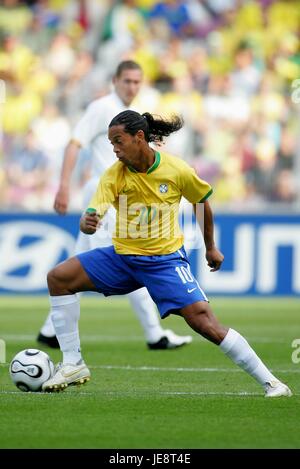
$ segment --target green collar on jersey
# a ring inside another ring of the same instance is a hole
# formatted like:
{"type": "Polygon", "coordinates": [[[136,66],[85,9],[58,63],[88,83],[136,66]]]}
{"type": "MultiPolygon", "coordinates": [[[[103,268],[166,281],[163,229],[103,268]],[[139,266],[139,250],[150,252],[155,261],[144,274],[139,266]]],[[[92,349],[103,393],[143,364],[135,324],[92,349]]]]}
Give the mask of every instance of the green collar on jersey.
{"type": "MultiPolygon", "coordinates": [[[[155,158],[154,162],[151,167],[147,170],[146,174],[150,174],[152,172],[159,166],[161,159],[161,157],[159,152],[155,151],[155,158]]],[[[132,166],[128,165],[128,169],[132,172],[137,173],[139,172],[134,168],[132,166]]]]}

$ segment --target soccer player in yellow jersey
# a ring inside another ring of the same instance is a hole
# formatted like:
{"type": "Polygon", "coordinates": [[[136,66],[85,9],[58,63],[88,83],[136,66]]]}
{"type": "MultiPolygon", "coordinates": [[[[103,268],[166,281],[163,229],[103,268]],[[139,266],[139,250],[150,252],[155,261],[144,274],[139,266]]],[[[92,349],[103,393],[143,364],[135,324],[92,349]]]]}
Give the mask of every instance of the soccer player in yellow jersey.
{"type": "Polygon", "coordinates": [[[126,294],[145,285],[156,304],[163,319],[173,313],[181,316],[193,330],[220,347],[223,352],[248,373],[264,388],[266,397],[292,396],[290,389],[270,372],[244,338],[234,329],[222,326],[213,314],[206,296],[192,272],[183,244],[183,238],[178,225],[178,207],[182,195],[196,207],[198,203],[203,204],[204,225],[203,233],[206,250],[206,258],[212,272],[220,268],[224,258],[215,245],[213,231],[213,215],[207,199],[213,191],[210,185],[197,177],[193,169],[180,159],[152,149],[149,143],[162,141],[164,137],[181,128],[183,122],[176,116],[170,120],[155,119],[149,112],[142,115],[134,111],[124,111],[113,118],[109,126],[109,137],[118,161],[104,173],[89,207],[81,218],[80,229],[87,234],[94,234],[110,205],[114,205],[117,211],[117,222],[112,246],[92,250],[73,257],[55,267],[48,275],[52,319],[63,356],[63,363],[58,365],[53,377],[44,383],[43,390],[49,392],[62,390],[71,384],[80,384],[90,380],[90,372],[81,356],[78,327],[79,305],[76,293],[83,291],[97,291],[105,295],[126,294]]]}
{"type": "MultiPolygon", "coordinates": [[[[139,64],[131,60],[124,60],[119,63],[113,78],[113,91],[107,95],[96,99],[90,104],[72,132],[72,139],[66,147],[58,191],[55,198],[54,205],[56,212],[62,215],[67,212],[69,203],[71,177],[75,168],[75,164],[79,156],[80,149],[88,147],[91,153],[91,176],[83,188],[83,207],[88,204],[97,187],[99,179],[106,170],[117,161],[108,137],[107,132],[109,124],[114,116],[127,109],[132,109],[136,110],[134,101],[138,96],[143,81],[143,72],[139,64]]],[[[190,343],[192,339],[191,335],[186,336],[176,335],[173,330],[163,328],[158,316],[156,308],[146,288],[141,288],[128,294],[127,297],[136,316],[140,323],[144,333],[147,345],[150,350],[161,350],[180,347],[190,343]]],[[[90,236],[80,232],[76,242],[74,254],[81,253],[99,247],[105,247],[112,244],[112,232],[115,226],[115,209],[111,206],[104,217],[103,224],[108,227],[90,236]]],[[[55,348],[59,347],[52,323],[51,314],[49,313],[37,337],[38,342],[55,348]]]]}

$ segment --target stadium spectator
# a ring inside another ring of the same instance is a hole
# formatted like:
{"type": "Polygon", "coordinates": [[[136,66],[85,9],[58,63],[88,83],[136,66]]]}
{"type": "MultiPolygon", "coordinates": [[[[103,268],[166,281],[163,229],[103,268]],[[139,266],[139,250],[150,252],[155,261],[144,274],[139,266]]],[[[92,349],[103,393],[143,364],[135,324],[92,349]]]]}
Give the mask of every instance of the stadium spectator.
{"type": "Polygon", "coordinates": [[[57,106],[50,102],[46,102],[40,116],[33,121],[32,128],[36,136],[39,146],[47,156],[52,171],[56,179],[58,173],[61,169],[64,149],[70,138],[71,130],[69,121],[65,117],[61,115],[57,106]]]}
{"type": "Polygon", "coordinates": [[[150,20],[162,20],[167,24],[173,36],[188,36],[193,34],[193,24],[189,15],[189,11],[186,5],[186,2],[179,0],[167,0],[157,3],[150,11],[149,16],[150,20]]]}
{"type": "Polygon", "coordinates": [[[241,42],[238,46],[234,56],[235,65],[231,75],[232,87],[237,94],[244,94],[250,96],[256,93],[258,89],[260,82],[262,73],[256,65],[254,59],[253,51],[250,45],[245,42],[241,42]]]}
{"type": "Polygon", "coordinates": [[[203,233],[206,250],[206,259],[212,272],[220,270],[224,257],[214,244],[213,214],[207,199],[212,193],[212,186],[197,177],[194,171],[182,160],[164,153],[159,153],[149,146],[149,142],[161,140],[181,128],[183,122],[176,115],[170,120],[155,119],[150,113],[139,114],[133,111],[123,111],[113,118],[109,125],[109,139],[119,161],[103,173],[96,192],[90,202],[90,207],[81,217],[80,230],[87,235],[93,235],[111,203],[117,209],[117,224],[112,246],[92,250],[71,258],[55,267],[48,275],[48,284],[51,308],[51,316],[63,356],[63,363],[57,367],[53,376],[42,385],[43,391],[52,392],[64,390],[68,385],[82,384],[90,379],[90,372],[81,356],[78,323],[80,311],[77,293],[88,290],[103,293],[107,296],[129,293],[145,285],[156,303],[163,319],[172,313],[181,316],[193,330],[220,347],[223,352],[262,386],[268,398],[293,395],[288,386],[282,383],[270,372],[244,338],[235,330],[222,326],[213,314],[205,294],[191,272],[178,223],[178,212],[180,200],[183,196],[194,206],[200,224],[200,213],[197,209],[198,202],[203,203],[203,233]],[[132,205],[138,202],[141,206],[138,218],[136,208],[132,214],[132,205]],[[160,205],[163,204],[165,217],[160,216],[160,205]],[[126,196],[125,212],[120,198],[126,196]],[[148,218],[143,217],[143,207],[147,210],[148,218]],[[149,206],[153,212],[149,218],[149,206]]]}
{"type": "Polygon", "coordinates": [[[49,50],[45,55],[44,62],[47,68],[60,80],[64,80],[68,78],[70,73],[73,68],[75,64],[75,52],[72,46],[70,37],[66,34],[60,33],[54,37],[49,50]]]}
{"type": "Polygon", "coordinates": [[[296,183],[295,178],[292,172],[288,169],[281,169],[277,174],[275,180],[274,188],[271,194],[272,195],[272,199],[276,202],[286,203],[290,203],[296,201],[296,183]]]}
{"type": "MultiPolygon", "coordinates": [[[[184,131],[188,136],[189,148],[181,154],[197,168],[212,167],[213,183],[221,184],[227,159],[231,159],[233,150],[243,160],[236,175],[244,187],[244,207],[253,206],[255,198],[253,191],[257,191],[258,209],[269,203],[275,190],[275,180],[280,169],[296,170],[296,137],[299,132],[298,104],[293,104],[291,84],[300,74],[299,45],[299,7],[297,1],[279,2],[269,0],[253,1],[221,0],[189,1],[128,0],[123,2],[113,0],[51,1],[19,2],[15,0],[5,0],[0,6],[0,77],[6,84],[6,102],[3,108],[3,141],[11,140],[11,152],[19,145],[18,141],[32,128],[33,123],[42,113],[46,102],[51,100],[72,126],[81,114],[87,103],[106,92],[116,64],[121,60],[129,58],[136,61],[143,67],[150,89],[161,95],[161,101],[167,103],[172,92],[172,103],[184,103],[184,116],[192,116],[196,107],[198,114],[196,121],[187,119],[184,131]],[[261,162],[265,157],[257,153],[257,148],[273,148],[274,179],[268,193],[262,185],[264,178],[256,177],[261,170],[261,162]],[[182,8],[187,12],[188,28],[179,26],[185,23],[184,16],[175,16],[179,22],[177,26],[160,16],[159,9],[174,13],[182,8]],[[198,98],[182,100],[182,88],[174,84],[191,81],[198,98]],[[229,142],[234,141],[244,146],[243,129],[248,129],[247,146],[247,161],[245,165],[245,153],[237,151],[229,142]],[[290,135],[289,158],[282,156],[286,127],[290,135]],[[222,148],[213,142],[214,131],[226,145],[222,148]]],[[[286,198],[286,205],[293,205],[300,197],[298,184],[295,197],[286,198]]],[[[79,200],[72,199],[72,209],[80,210],[79,200]]],[[[2,179],[5,186],[7,175],[2,162],[2,179]]],[[[9,207],[10,202],[4,197],[2,209],[9,207]]],[[[230,203],[226,196],[219,204],[230,203]]],[[[13,153],[5,153],[6,162],[13,153]]],[[[282,184],[287,184],[287,178],[282,178],[282,184]]],[[[74,179],[74,189],[79,184],[74,179]]],[[[151,111],[156,112],[153,104],[151,111]]]]}
{"type": "Polygon", "coordinates": [[[10,209],[15,211],[25,208],[35,211],[39,211],[43,210],[45,201],[48,197],[48,192],[49,170],[48,161],[46,156],[38,146],[34,133],[31,130],[26,136],[23,144],[18,148],[16,148],[7,163],[6,172],[7,170],[7,196],[10,203],[10,209]]]}
{"type": "Polygon", "coordinates": [[[2,0],[0,7],[0,31],[3,31],[9,34],[16,35],[20,34],[26,30],[29,26],[32,18],[32,14],[31,10],[24,5],[18,0],[2,0]]]}
{"type": "MultiPolygon", "coordinates": [[[[84,205],[86,205],[96,189],[99,176],[115,162],[115,156],[107,137],[107,127],[113,116],[120,111],[130,107],[141,87],[142,81],[142,71],[139,65],[132,61],[123,61],[118,66],[113,80],[114,84],[114,91],[110,94],[92,102],[73,131],[71,139],[66,148],[60,181],[60,185],[54,203],[55,210],[60,214],[64,214],[68,211],[70,192],[70,182],[72,173],[81,148],[90,146],[92,154],[92,174],[83,191],[84,205]]],[[[163,349],[179,347],[192,341],[191,336],[178,336],[172,331],[163,329],[159,322],[155,307],[146,289],[144,288],[131,293],[128,297],[135,312],[143,328],[149,349],[163,349]]],[[[111,238],[115,225],[115,212],[111,209],[106,216],[108,227],[107,232],[92,236],[80,233],[75,250],[78,254],[96,247],[111,245],[111,238]]],[[[53,346],[57,344],[54,329],[49,315],[38,336],[38,341],[53,346]]]]}

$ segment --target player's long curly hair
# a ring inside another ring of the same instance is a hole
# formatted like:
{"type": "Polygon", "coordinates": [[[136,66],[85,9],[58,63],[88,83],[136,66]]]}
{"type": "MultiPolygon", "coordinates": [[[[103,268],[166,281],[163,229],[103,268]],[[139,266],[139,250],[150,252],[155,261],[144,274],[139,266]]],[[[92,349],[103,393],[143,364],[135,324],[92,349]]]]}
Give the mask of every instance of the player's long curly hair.
{"type": "Polygon", "coordinates": [[[163,119],[159,116],[155,117],[151,114],[147,112],[142,114],[131,110],[127,110],[120,113],[113,118],[109,125],[109,127],[120,125],[124,125],[124,131],[134,136],[139,130],[143,130],[146,142],[154,142],[158,143],[163,141],[164,137],[168,136],[172,133],[182,128],[184,122],[182,118],[174,114],[169,120],[163,119]]]}

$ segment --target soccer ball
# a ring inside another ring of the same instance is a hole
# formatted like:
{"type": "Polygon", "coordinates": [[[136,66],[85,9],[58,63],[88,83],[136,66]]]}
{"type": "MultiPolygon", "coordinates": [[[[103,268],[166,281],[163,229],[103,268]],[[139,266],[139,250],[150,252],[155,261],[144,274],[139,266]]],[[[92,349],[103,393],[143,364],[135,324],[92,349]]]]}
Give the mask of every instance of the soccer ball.
{"type": "Polygon", "coordinates": [[[30,391],[34,392],[41,391],[42,385],[43,383],[52,377],[54,370],[54,365],[48,354],[38,349],[27,349],[17,353],[15,357],[12,360],[9,367],[9,372],[12,380],[17,387],[22,391],[26,392],[30,391]]]}

